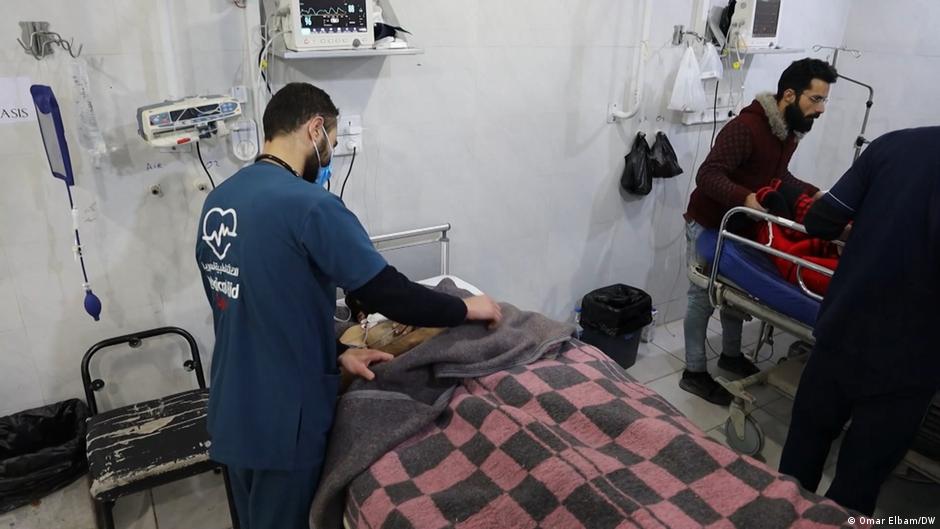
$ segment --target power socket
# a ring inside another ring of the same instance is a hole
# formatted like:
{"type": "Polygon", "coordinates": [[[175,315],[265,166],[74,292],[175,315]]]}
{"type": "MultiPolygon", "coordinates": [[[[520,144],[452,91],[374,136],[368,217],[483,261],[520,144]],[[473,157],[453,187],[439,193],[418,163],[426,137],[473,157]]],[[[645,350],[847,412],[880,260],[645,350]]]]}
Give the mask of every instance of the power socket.
{"type": "Polygon", "coordinates": [[[339,157],[352,156],[355,149],[357,156],[362,153],[363,149],[362,135],[363,129],[360,115],[343,115],[338,118],[337,139],[337,145],[333,155],[339,157]]]}
{"type": "Polygon", "coordinates": [[[363,150],[362,143],[362,134],[356,135],[346,135],[337,137],[337,145],[334,151],[334,156],[339,157],[352,156],[355,148],[356,156],[361,155],[363,150]]]}

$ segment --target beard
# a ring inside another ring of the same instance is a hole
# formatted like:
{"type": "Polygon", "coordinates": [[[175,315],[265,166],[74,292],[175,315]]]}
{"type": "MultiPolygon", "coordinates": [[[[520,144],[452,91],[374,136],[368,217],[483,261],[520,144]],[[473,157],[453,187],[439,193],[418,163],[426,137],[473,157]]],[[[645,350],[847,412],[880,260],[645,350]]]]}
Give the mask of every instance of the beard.
{"type": "Polygon", "coordinates": [[[316,182],[319,172],[320,167],[326,166],[324,162],[329,163],[329,160],[324,160],[320,158],[329,152],[326,138],[324,138],[321,145],[318,141],[317,149],[319,149],[319,155],[316,149],[307,157],[302,174],[301,175],[304,180],[312,183],[316,182]]]}
{"type": "Polygon", "coordinates": [[[808,133],[812,128],[815,121],[821,114],[815,113],[808,116],[804,115],[796,101],[785,108],[785,119],[790,130],[799,133],[808,133]]]}

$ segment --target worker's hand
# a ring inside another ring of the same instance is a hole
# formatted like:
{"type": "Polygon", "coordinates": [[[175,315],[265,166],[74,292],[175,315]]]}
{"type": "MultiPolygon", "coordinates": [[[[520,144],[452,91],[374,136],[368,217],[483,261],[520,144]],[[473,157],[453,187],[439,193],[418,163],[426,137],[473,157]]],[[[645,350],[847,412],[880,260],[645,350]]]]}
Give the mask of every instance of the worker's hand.
{"type": "Polygon", "coordinates": [[[849,238],[851,234],[853,225],[852,223],[848,223],[844,229],[843,233],[840,235],[839,240],[843,242],[846,242],[849,238]]]}
{"type": "Polygon", "coordinates": [[[486,295],[482,295],[464,299],[467,309],[467,321],[479,321],[490,322],[489,328],[495,328],[500,322],[502,318],[501,309],[498,304],[486,295]]]}
{"type": "Polygon", "coordinates": [[[388,353],[372,349],[358,348],[349,348],[339,358],[339,362],[343,369],[352,375],[361,377],[367,380],[374,380],[375,374],[368,368],[371,364],[393,360],[394,356],[388,353]]]}
{"type": "Polygon", "coordinates": [[[756,193],[750,193],[746,198],[744,205],[746,207],[758,211],[767,213],[767,211],[758,201],[756,193]]]}
{"type": "Polygon", "coordinates": [[[827,192],[824,190],[819,190],[814,196],[814,200],[818,200],[824,196],[825,196],[827,192]]]}

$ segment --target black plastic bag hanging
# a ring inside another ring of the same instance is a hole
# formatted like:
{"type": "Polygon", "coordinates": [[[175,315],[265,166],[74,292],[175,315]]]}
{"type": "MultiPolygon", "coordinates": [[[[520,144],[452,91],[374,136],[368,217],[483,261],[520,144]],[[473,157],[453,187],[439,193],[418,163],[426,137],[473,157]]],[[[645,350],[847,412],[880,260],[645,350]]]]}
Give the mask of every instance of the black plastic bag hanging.
{"type": "Polygon", "coordinates": [[[374,40],[378,41],[384,38],[391,37],[397,37],[397,33],[400,32],[405,33],[410,35],[411,33],[403,28],[398,26],[394,26],[383,23],[377,23],[374,24],[374,40]]]}
{"type": "Polygon", "coordinates": [[[637,195],[648,195],[652,189],[652,183],[653,169],[651,161],[651,150],[644,133],[639,132],[635,139],[631,150],[625,157],[625,167],[621,178],[620,185],[626,192],[637,195]]]}
{"type": "Polygon", "coordinates": [[[683,169],[679,165],[676,154],[667,136],[662,132],[657,132],[651,155],[652,159],[653,173],[654,178],[671,178],[683,173],[683,169]]]}

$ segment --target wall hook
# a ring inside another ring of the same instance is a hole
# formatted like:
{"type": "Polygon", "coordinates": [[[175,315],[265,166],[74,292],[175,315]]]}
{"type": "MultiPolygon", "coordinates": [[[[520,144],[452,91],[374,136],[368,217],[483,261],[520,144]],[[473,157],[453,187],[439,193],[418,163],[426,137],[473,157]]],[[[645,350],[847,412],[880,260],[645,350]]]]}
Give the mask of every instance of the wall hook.
{"type": "Polygon", "coordinates": [[[74,43],[74,39],[66,40],[57,32],[49,31],[49,22],[22,21],[19,22],[22,32],[22,38],[16,40],[26,52],[37,60],[40,60],[53,53],[52,45],[57,45],[68,53],[73,58],[79,58],[84,45],[79,45],[77,51],[73,51],[74,43]]]}

